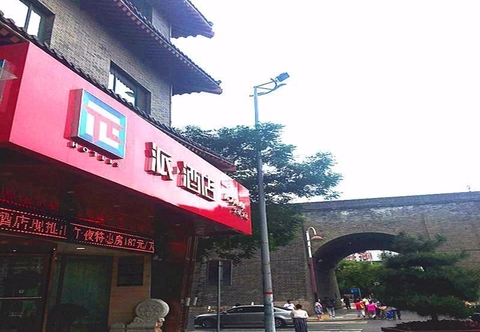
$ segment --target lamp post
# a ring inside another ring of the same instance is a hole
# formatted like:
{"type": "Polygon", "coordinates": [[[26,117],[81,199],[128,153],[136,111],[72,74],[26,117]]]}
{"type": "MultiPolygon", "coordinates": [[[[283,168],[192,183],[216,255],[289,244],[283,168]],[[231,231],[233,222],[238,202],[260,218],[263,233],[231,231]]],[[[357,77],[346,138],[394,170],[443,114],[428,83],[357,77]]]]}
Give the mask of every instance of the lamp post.
{"type": "Polygon", "coordinates": [[[306,239],[308,255],[308,262],[310,269],[310,274],[312,289],[314,294],[315,300],[315,302],[318,298],[318,296],[314,266],[312,255],[311,242],[313,240],[321,240],[324,238],[318,235],[317,234],[316,229],[313,227],[309,227],[306,231],[306,239]],[[313,231],[313,235],[311,238],[310,235],[310,231],[313,231]]]}
{"type": "MultiPolygon", "coordinates": [[[[265,332],[275,332],[273,301],[273,293],[271,273],[268,233],[264,187],[262,155],[259,141],[257,144],[257,177],[258,191],[261,245],[262,280],[263,282],[264,314],[265,332]]],[[[255,121],[255,129],[260,139],[260,127],[258,107],[258,97],[272,92],[284,85],[283,81],[289,77],[288,73],[282,73],[270,81],[253,87],[254,91],[253,97],[254,99],[255,121]]]]}

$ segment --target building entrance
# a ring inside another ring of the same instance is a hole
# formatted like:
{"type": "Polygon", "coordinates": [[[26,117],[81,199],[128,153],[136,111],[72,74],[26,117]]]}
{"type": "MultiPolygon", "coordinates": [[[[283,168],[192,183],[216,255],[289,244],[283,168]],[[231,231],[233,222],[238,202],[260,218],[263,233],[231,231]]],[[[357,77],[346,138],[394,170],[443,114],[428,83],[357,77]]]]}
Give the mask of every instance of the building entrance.
{"type": "Polygon", "coordinates": [[[47,332],[69,331],[73,332],[108,331],[108,315],[111,283],[112,257],[106,256],[91,256],[57,255],[52,284],[48,305],[47,332]]]}
{"type": "Polygon", "coordinates": [[[50,259],[50,254],[11,253],[13,254],[0,254],[0,332],[22,332],[41,331],[45,301],[47,273],[50,259]]]}

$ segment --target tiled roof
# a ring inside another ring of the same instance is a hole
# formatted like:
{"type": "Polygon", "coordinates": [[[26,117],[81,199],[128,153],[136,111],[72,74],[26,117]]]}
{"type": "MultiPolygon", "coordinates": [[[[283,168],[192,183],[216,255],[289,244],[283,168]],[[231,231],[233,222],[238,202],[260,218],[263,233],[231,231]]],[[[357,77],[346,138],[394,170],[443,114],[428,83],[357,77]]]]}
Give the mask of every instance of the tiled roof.
{"type": "Polygon", "coordinates": [[[188,138],[184,137],[173,128],[161,123],[142,111],[126,100],[99,82],[73,63],[65,58],[62,54],[47,45],[34,36],[29,35],[23,28],[17,27],[13,21],[5,18],[0,10],[0,45],[11,44],[26,42],[31,42],[49,54],[57,60],[88,81],[104,92],[117,100],[173,139],[195,153],[221,170],[227,172],[231,172],[235,171],[235,167],[233,163],[205,147],[188,138]]]}
{"type": "Polygon", "coordinates": [[[98,19],[114,28],[115,34],[127,42],[136,44],[142,51],[145,57],[147,57],[162,70],[170,75],[174,95],[196,92],[206,92],[216,94],[221,94],[222,90],[220,86],[220,82],[214,79],[198,66],[175,46],[159,31],[127,0],[110,0],[106,1],[88,0],[82,0],[82,4],[83,8],[89,9],[89,13],[98,17],[98,19]]]}
{"type": "Polygon", "coordinates": [[[153,2],[167,9],[166,13],[172,24],[172,37],[175,38],[193,36],[201,35],[208,38],[213,37],[214,33],[212,29],[212,23],[208,21],[198,9],[188,0],[157,0],[153,2]]]}

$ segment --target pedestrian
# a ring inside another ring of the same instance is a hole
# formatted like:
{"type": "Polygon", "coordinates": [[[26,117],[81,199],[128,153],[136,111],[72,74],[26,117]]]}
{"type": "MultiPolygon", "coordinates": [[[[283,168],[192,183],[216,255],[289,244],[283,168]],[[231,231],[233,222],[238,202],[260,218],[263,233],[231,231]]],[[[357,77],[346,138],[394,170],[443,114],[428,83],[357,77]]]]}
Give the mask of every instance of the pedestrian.
{"type": "Polygon", "coordinates": [[[396,311],[396,315],[399,321],[400,319],[401,321],[401,312],[397,307],[396,311]]]}
{"type": "Polygon", "coordinates": [[[332,299],[328,297],[325,297],[324,303],[330,318],[335,318],[335,299],[332,299]]]}
{"type": "Polygon", "coordinates": [[[314,305],[314,311],[316,315],[317,319],[317,320],[321,320],[321,319],[323,312],[323,307],[320,300],[321,299],[317,299],[314,305]]]}
{"type": "Polygon", "coordinates": [[[308,332],[307,325],[307,320],[309,316],[307,312],[306,311],[302,309],[302,305],[301,304],[297,304],[290,314],[293,320],[294,328],[295,328],[295,332],[308,332]]]}
{"type": "Polygon", "coordinates": [[[153,331],[158,332],[162,332],[162,329],[161,329],[165,320],[164,318],[157,318],[156,322],[155,323],[155,330],[153,331]]]}
{"type": "Polygon", "coordinates": [[[354,303],[358,318],[363,317],[365,317],[365,306],[363,301],[359,298],[357,298],[354,303]]]}
{"type": "Polygon", "coordinates": [[[380,301],[377,301],[376,304],[376,318],[382,319],[386,319],[387,312],[388,306],[380,301]]]}
{"type": "Polygon", "coordinates": [[[393,307],[388,307],[387,305],[386,314],[386,319],[389,320],[394,320],[396,319],[395,314],[394,310],[393,312],[393,307]]]}
{"type": "Polygon", "coordinates": [[[371,299],[369,299],[365,297],[365,298],[362,299],[363,302],[365,307],[366,307],[370,300],[371,299]]]}
{"type": "Polygon", "coordinates": [[[344,296],[343,299],[344,304],[347,310],[350,310],[351,308],[350,298],[348,296],[344,296]]]}
{"type": "Polygon", "coordinates": [[[291,300],[287,300],[287,301],[283,306],[283,308],[289,310],[294,310],[295,308],[295,306],[292,302],[291,304],[291,300]]]}
{"type": "Polygon", "coordinates": [[[372,301],[374,300],[370,300],[368,304],[366,306],[366,310],[368,318],[375,319],[376,315],[376,313],[377,305],[372,301]]]}

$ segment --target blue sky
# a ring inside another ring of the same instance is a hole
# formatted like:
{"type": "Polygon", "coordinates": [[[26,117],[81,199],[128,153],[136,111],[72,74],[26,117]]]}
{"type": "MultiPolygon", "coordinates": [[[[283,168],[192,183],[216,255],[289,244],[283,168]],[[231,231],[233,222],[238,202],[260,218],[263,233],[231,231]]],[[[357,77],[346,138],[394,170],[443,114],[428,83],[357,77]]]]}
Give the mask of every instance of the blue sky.
{"type": "Polygon", "coordinates": [[[249,96],[253,91],[253,86],[265,82],[286,70],[290,75],[286,86],[259,99],[260,120],[285,124],[284,142],[297,146],[298,158],[319,151],[329,151],[334,154],[338,163],[335,170],[343,174],[344,179],[338,190],[343,192],[341,199],[367,198],[467,191],[480,189],[479,113],[480,109],[480,2],[434,0],[375,1],[267,0],[191,0],[214,25],[215,36],[211,39],[201,37],[176,40],[175,44],[197,64],[215,78],[222,80],[223,95],[195,94],[174,97],[172,108],[174,127],[195,124],[207,129],[238,125],[254,125],[253,101],[249,96]]]}

